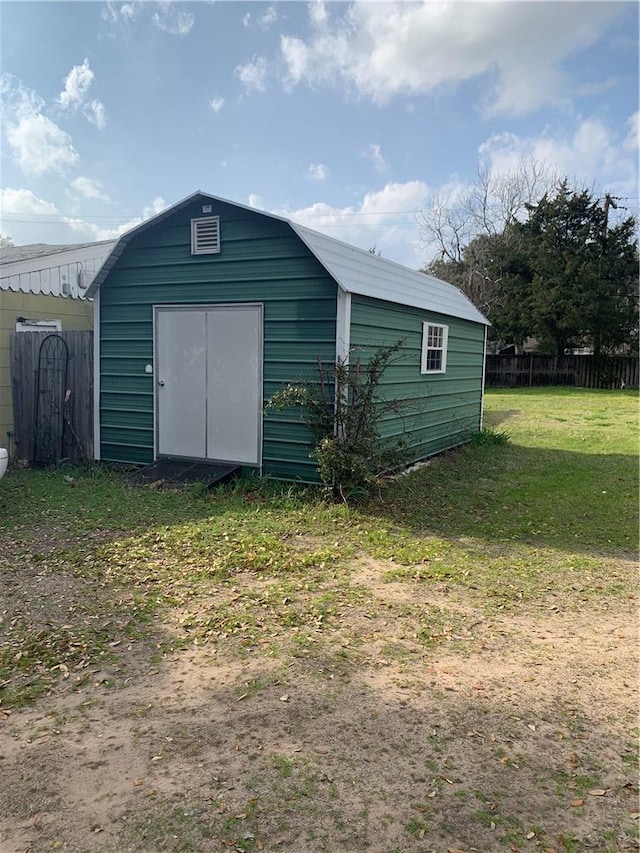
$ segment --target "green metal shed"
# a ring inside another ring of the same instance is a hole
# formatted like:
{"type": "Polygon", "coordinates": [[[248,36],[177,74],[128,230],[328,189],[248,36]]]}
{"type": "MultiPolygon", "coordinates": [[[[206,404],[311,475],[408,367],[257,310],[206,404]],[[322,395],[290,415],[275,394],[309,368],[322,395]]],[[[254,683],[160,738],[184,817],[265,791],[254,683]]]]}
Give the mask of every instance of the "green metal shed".
{"type": "Polygon", "coordinates": [[[297,412],[263,412],[266,401],[289,382],[315,379],[318,360],[330,362],[354,352],[365,361],[376,348],[403,340],[401,357],[386,369],[383,382],[388,396],[424,399],[424,404],[403,418],[389,414],[383,425],[384,435],[405,432],[415,461],[467,441],[481,426],[487,320],[456,287],[283,219],[199,191],[121,236],[87,292],[94,300],[95,379],[94,412],[96,459],[144,465],[163,457],[211,460],[251,466],[279,479],[318,482],[316,466],[310,455],[313,439],[297,412]]]}

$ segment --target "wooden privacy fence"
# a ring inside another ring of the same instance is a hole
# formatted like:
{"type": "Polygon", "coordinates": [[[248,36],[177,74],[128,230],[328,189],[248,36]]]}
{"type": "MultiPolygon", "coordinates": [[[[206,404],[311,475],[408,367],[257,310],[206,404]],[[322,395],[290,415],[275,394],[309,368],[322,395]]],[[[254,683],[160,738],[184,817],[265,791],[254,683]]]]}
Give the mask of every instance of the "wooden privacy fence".
{"type": "Polygon", "coordinates": [[[510,387],[555,385],[570,385],[578,387],[612,389],[626,387],[639,387],[639,360],[637,356],[609,356],[596,358],[591,355],[561,356],[547,356],[534,353],[521,355],[488,355],[486,361],[485,386],[510,387]]]}
{"type": "Polygon", "coordinates": [[[78,462],[93,458],[93,331],[67,331],[53,334],[46,332],[13,332],[10,341],[10,359],[14,420],[14,454],[17,459],[33,464],[50,464],[63,458],[78,462]],[[43,351],[40,346],[49,338],[43,351]]]}
{"type": "MultiPolygon", "coordinates": [[[[43,402],[51,390],[51,372],[43,365],[38,369],[42,343],[51,334],[46,332],[30,332],[12,333],[10,343],[10,357],[14,420],[14,454],[16,458],[34,464],[66,458],[78,462],[93,458],[93,331],[66,331],[54,335],[64,341],[67,356],[63,378],[58,382],[60,405],[50,406],[61,423],[60,441],[51,443],[46,418],[43,425],[43,402]]],[[[587,355],[550,357],[534,353],[522,355],[487,355],[485,386],[506,387],[565,385],[589,388],[639,387],[639,358],[619,356],[596,358],[587,355]]]]}

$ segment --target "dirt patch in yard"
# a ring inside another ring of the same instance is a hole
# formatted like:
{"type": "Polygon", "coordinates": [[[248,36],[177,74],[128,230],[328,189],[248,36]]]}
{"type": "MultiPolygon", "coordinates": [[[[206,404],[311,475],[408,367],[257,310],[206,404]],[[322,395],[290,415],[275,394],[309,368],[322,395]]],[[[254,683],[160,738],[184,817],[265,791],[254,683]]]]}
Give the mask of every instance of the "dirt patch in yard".
{"type": "MultiPolygon", "coordinates": [[[[29,707],[2,716],[0,831],[2,853],[125,851],[381,851],[615,851],[637,849],[638,802],[636,748],[638,694],[636,601],[621,598],[564,610],[547,604],[488,617],[471,594],[436,583],[388,581],[392,564],[367,558],[353,561],[347,581],[357,595],[342,601],[330,627],[293,625],[274,633],[216,636],[201,647],[186,642],[181,650],[166,652],[149,637],[178,633],[181,616],[155,625],[146,639],[116,644],[102,662],[57,674],[50,691],[29,707]]],[[[59,618],[55,608],[66,608],[69,621],[86,595],[100,596],[102,587],[59,572],[39,574],[30,560],[11,568],[11,585],[4,587],[8,617],[23,599],[42,602],[44,621],[59,618]]],[[[250,575],[234,578],[235,590],[253,587],[250,575]]]]}

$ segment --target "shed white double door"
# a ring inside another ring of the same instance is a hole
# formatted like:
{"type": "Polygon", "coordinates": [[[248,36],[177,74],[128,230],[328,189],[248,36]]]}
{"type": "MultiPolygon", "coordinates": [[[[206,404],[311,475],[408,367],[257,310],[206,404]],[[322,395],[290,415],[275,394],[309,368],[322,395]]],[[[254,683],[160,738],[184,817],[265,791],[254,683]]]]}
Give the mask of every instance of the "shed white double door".
{"type": "Polygon", "coordinates": [[[156,444],[158,456],[172,456],[259,465],[261,456],[262,392],[262,306],[258,304],[155,307],[156,444]]]}

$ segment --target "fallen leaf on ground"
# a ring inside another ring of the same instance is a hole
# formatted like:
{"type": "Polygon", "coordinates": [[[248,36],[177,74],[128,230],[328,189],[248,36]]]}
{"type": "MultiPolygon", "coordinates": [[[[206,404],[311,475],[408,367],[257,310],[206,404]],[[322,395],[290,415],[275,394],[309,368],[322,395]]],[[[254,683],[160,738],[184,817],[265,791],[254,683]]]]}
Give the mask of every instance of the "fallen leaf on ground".
{"type": "Polygon", "coordinates": [[[588,793],[590,796],[594,796],[598,797],[601,796],[605,796],[606,792],[606,789],[600,788],[595,788],[590,790],[589,789],[588,793]]]}
{"type": "Polygon", "coordinates": [[[571,803],[572,808],[573,807],[580,807],[584,805],[584,800],[582,799],[574,799],[571,803]]]}

